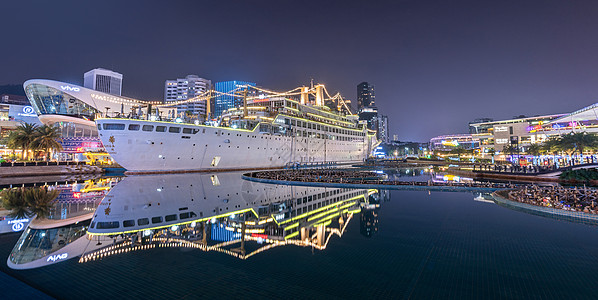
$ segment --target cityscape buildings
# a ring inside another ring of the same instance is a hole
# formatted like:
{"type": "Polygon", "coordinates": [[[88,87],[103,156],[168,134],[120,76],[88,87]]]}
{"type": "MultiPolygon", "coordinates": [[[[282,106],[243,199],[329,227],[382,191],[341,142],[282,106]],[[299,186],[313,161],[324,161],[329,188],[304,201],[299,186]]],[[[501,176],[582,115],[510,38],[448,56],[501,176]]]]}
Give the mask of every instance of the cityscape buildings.
{"type": "Polygon", "coordinates": [[[244,86],[256,86],[256,84],[254,83],[242,81],[238,81],[230,81],[216,82],[214,85],[214,89],[216,92],[228,94],[228,95],[221,94],[217,94],[215,98],[214,108],[214,112],[213,117],[219,117],[225,110],[236,107],[242,105],[243,101],[242,97],[236,97],[230,93],[244,90],[244,86]]]}
{"type": "MultiPolygon", "coordinates": [[[[200,77],[196,75],[189,75],[184,78],[180,78],[172,80],[165,80],[164,97],[164,103],[165,103],[190,99],[200,95],[211,89],[211,81],[200,77]]],[[[196,102],[181,104],[176,106],[178,114],[189,114],[197,116],[204,120],[207,116],[207,101],[202,101],[200,102],[196,102]]]]}
{"type": "MultiPolygon", "coordinates": [[[[11,131],[15,130],[20,123],[28,123],[42,125],[26,97],[15,95],[4,94],[0,96],[0,146],[6,146],[7,138],[11,131]]],[[[4,155],[10,152],[9,149],[0,150],[0,154],[4,155]]]]}
{"type": "Polygon", "coordinates": [[[90,89],[109,94],[116,95],[120,96],[122,91],[122,83],[123,75],[119,73],[109,70],[101,68],[97,68],[84,73],[84,87],[90,89]]]}

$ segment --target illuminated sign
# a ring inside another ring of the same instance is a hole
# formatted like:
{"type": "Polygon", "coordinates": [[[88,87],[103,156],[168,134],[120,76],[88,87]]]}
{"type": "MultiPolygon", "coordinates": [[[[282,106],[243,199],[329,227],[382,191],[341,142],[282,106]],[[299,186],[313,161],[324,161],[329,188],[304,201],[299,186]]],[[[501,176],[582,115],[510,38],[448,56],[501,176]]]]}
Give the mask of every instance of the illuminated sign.
{"type": "Polygon", "coordinates": [[[496,144],[508,144],[509,140],[507,139],[497,139],[495,140],[496,144]]]}
{"type": "Polygon", "coordinates": [[[8,224],[14,224],[12,225],[12,229],[15,233],[16,232],[23,230],[25,226],[25,223],[29,222],[29,219],[16,219],[18,220],[14,220],[8,221],[8,224]]]}
{"type": "Polygon", "coordinates": [[[12,230],[16,232],[20,231],[24,228],[24,224],[22,223],[14,223],[12,226],[12,230]]]}
{"type": "Polygon", "coordinates": [[[47,258],[47,262],[54,262],[58,260],[62,260],[67,258],[68,257],[68,253],[64,253],[62,254],[58,254],[50,256],[47,258]]]}
{"type": "Polygon", "coordinates": [[[67,86],[61,86],[63,85],[60,86],[62,90],[70,91],[79,92],[80,90],[81,89],[77,87],[67,86]]]}
{"type": "Polygon", "coordinates": [[[542,129],[542,126],[540,125],[536,125],[534,126],[529,126],[527,127],[527,131],[531,133],[538,131],[542,129]]]}
{"type": "Polygon", "coordinates": [[[504,126],[500,127],[495,127],[495,132],[506,132],[508,129],[508,127],[504,126]]]}
{"type": "Polygon", "coordinates": [[[22,112],[20,112],[16,115],[27,117],[37,117],[37,116],[32,106],[25,106],[22,108],[22,112]]]}
{"type": "Polygon", "coordinates": [[[455,140],[449,141],[444,140],[440,143],[443,145],[448,146],[452,146],[454,147],[459,146],[459,142],[455,140]]]}
{"type": "Polygon", "coordinates": [[[63,148],[62,152],[67,153],[81,153],[86,151],[89,149],[101,149],[103,146],[98,138],[71,137],[66,138],[61,138],[60,142],[63,148]]]}

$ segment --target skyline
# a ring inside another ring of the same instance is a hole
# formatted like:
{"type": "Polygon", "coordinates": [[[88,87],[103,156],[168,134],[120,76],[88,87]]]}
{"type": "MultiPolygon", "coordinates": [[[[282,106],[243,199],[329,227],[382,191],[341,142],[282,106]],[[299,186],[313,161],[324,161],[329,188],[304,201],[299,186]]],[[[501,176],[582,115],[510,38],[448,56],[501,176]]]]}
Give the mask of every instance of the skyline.
{"type": "Polygon", "coordinates": [[[472,1],[402,1],[379,4],[328,1],[298,5],[291,2],[191,3],[176,2],[165,5],[159,1],[103,2],[102,6],[66,0],[59,10],[54,3],[35,1],[27,3],[5,3],[9,14],[0,21],[3,27],[13,28],[3,36],[7,44],[0,84],[21,84],[27,79],[40,78],[83,84],[83,72],[98,67],[107,68],[123,74],[123,95],[148,100],[163,99],[164,80],[192,74],[215,81],[240,80],[255,82],[268,89],[284,91],[311,81],[326,84],[331,92],[339,91],[355,105],[357,84],[365,80],[376,85],[376,103],[382,113],[389,116],[390,136],[397,134],[400,140],[426,141],[437,135],[467,132],[467,123],[481,117],[504,119],[523,114],[527,116],[570,112],[598,102],[598,88],[594,82],[598,75],[594,54],[598,49],[598,42],[592,38],[598,31],[593,21],[598,14],[598,4],[588,1],[563,2],[555,1],[503,2],[499,3],[472,1]]]}

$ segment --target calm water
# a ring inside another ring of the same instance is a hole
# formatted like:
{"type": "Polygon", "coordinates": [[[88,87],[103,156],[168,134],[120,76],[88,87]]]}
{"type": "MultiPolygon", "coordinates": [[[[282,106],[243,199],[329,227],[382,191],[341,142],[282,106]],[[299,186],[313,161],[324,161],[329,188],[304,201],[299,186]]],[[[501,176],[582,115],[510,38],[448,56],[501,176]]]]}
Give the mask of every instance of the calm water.
{"type": "MultiPolygon", "coordinates": [[[[149,176],[128,177],[115,184],[93,214],[93,220],[41,230],[28,228],[22,233],[0,234],[0,256],[11,259],[0,264],[1,271],[53,297],[71,299],[141,298],[203,298],[214,297],[237,298],[257,297],[282,298],[445,298],[584,299],[595,298],[594,284],[598,278],[598,234],[595,227],[531,215],[474,199],[477,195],[465,192],[461,193],[360,190],[279,186],[241,181],[237,172],[224,174],[149,176]],[[241,224],[245,224],[247,240],[240,251],[241,224]],[[101,257],[111,247],[118,252],[101,257]],[[86,228],[95,235],[90,240],[85,232],[86,228]],[[167,221],[167,216],[176,215],[177,220],[167,221]],[[59,257],[68,251],[68,257],[59,257]]],[[[63,198],[74,203],[93,191],[79,189],[78,196],[70,200],[68,189],[63,198]]],[[[80,209],[69,208],[71,216],[84,216],[88,206],[80,204],[80,209]]],[[[86,203],[98,203],[102,192],[94,191],[86,203]]],[[[54,221],[70,217],[62,206],[54,221]]],[[[98,186],[113,186],[103,181],[98,186]]]]}

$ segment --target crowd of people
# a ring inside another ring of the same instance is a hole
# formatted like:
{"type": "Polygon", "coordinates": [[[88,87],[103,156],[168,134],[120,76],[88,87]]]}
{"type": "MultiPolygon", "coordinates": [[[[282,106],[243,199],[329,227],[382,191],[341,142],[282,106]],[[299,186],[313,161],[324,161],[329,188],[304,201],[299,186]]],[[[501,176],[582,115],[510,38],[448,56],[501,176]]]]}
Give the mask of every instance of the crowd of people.
{"type": "Polygon", "coordinates": [[[592,189],[584,187],[580,188],[576,187],[572,188],[557,186],[547,186],[527,185],[522,188],[509,192],[509,199],[523,203],[539,206],[548,207],[559,209],[589,213],[594,214],[598,214],[598,189],[592,189]]]}
{"type": "Polygon", "coordinates": [[[498,189],[507,188],[514,188],[515,184],[507,183],[477,182],[473,181],[462,182],[446,181],[441,182],[429,180],[425,182],[423,181],[404,181],[386,180],[382,174],[378,174],[374,172],[368,171],[330,169],[299,169],[297,170],[267,171],[263,171],[251,173],[252,177],[263,179],[300,182],[336,183],[359,184],[386,185],[400,185],[423,186],[448,186],[463,187],[494,188],[498,189]]]}

